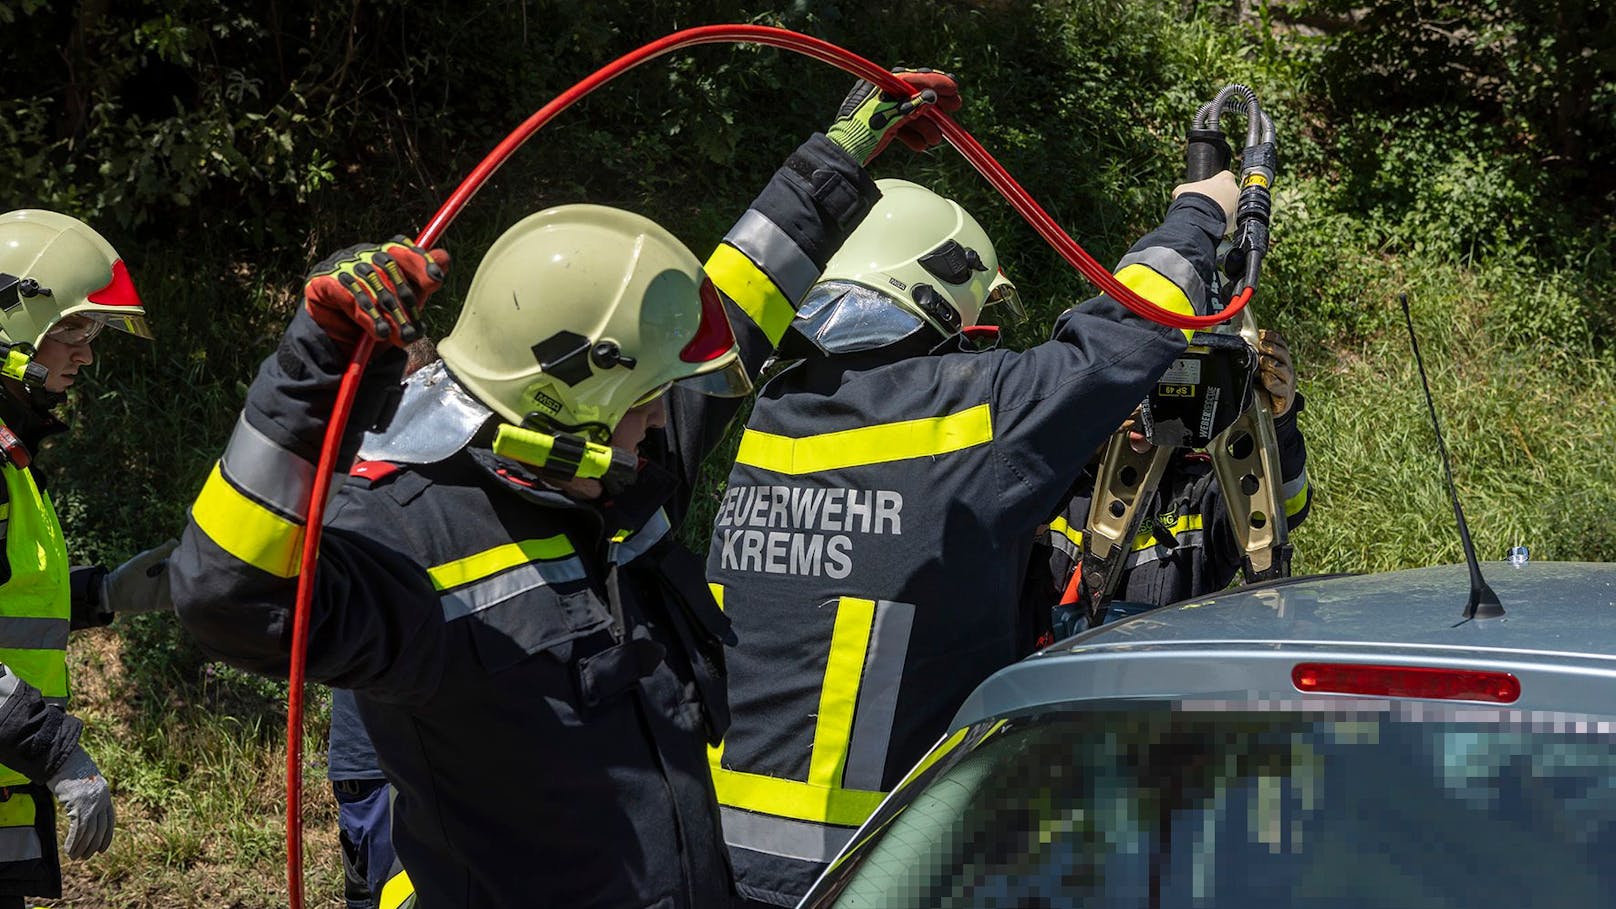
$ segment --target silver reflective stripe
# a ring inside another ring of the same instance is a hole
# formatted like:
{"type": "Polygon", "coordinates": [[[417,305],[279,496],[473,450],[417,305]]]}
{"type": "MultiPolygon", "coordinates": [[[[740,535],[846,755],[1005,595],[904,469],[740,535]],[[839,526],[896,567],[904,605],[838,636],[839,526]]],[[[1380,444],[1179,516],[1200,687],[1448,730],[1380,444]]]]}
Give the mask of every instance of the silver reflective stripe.
{"type": "Polygon", "coordinates": [[[721,820],[726,844],[768,854],[812,862],[829,862],[850,840],[855,830],[851,828],[831,826],[751,812],[720,805],[721,820]]]}
{"type": "MultiPolygon", "coordinates": [[[[1171,553],[1165,545],[1158,543],[1143,550],[1132,552],[1124,561],[1124,567],[1130,569],[1139,565],[1164,559],[1171,553]]],[[[1175,534],[1180,548],[1198,548],[1203,547],[1204,531],[1190,530],[1175,534]]]]}
{"type": "Polygon", "coordinates": [[[65,650],[70,626],[69,620],[56,618],[0,616],[0,648],[44,650],[65,650]]]}
{"type": "Polygon", "coordinates": [[[609,550],[609,560],[616,565],[624,565],[643,554],[671,531],[671,524],[664,510],[659,508],[649,521],[633,535],[621,543],[612,543],[609,550]]]}
{"type": "Polygon", "coordinates": [[[859,685],[859,692],[842,783],[843,788],[883,792],[882,780],[894,719],[895,709],[915,612],[913,604],[877,601],[872,627],[871,637],[859,685]]]}
{"type": "Polygon", "coordinates": [[[47,705],[56,706],[65,710],[69,699],[67,696],[61,697],[44,697],[43,699],[47,705]]]}
{"type": "Polygon", "coordinates": [[[42,858],[42,846],[34,826],[0,828],[0,863],[25,861],[42,858]]]}
{"type": "Polygon", "coordinates": [[[1284,483],[1281,490],[1280,498],[1282,503],[1286,502],[1301,493],[1308,484],[1308,477],[1305,467],[1301,474],[1296,478],[1284,483]]]}
{"type": "Polygon", "coordinates": [[[312,488],[315,465],[276,444],[261,432],[249,424],[244,414],[239,420],[220,462],[221,471],[233,485],[268,507],[297,522],[306,520],[308,494],[312,488]]]}
{"type": "Polygon", "coordinates": [[[1178,252],[1166,247],[1148,247],[1129,254],[1122,259],[1116,270],[1120,271],[1128,265],[1139,264],[1150,268],[1169,280],[1184,292],[1193,306],[1204,306],[1207,298],[1207,289],[1204,281],[1193,265],[1178,252]]]}
{"type": "Polygon", "coordinates": [[[441,599],[446,620],[462,618],[528,591],[553,584],[582,580],[587,576],[582,561],[575,556],[558,560],[528,563],[442,594],[441,599]]]}
{"type": "Polygon", "coordinates": [[[821,274],[821,270],[807,255],[779,226],[757,211],[749,209],[723,239],[737,248],[768,274],[782,293],[794,304],[800,302],[821,274]]]}
{"type": "Polygon", "coordinates": [[[16,690],[21,682],[20,678],[7,667],[0,663],[0,711],[3,711],[5,703],[16,690]]]}
{"type": "Polygon", "coordinates": [[[1051,546],[1071,559],[1076,560],[1081,559],[1081,547],[1063,532],[1051,528],[1049,532],[1049,538],[1051,546]]]}

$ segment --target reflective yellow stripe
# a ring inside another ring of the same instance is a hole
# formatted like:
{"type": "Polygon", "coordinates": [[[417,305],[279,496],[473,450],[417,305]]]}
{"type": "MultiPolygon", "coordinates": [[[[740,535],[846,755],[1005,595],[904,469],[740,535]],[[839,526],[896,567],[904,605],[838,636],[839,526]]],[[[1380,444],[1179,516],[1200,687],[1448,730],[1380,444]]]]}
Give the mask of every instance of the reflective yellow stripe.
{"type": "Polygon", "coordinates": [[[546,538],[526,540],[505,544],[428,569],[428,573],[436,589],[441,591],[462,585],[532,561],[554,559],[573,555],[575,550],[563,534],[546,538]]]}
{"type": "Polygon", "coordinates": [[[216,463],[206,483],[192,506],[192,516],[200,529],[215,543],[238,560],[278,577],[287,578],[298,576],[303,538],[303,527],[267,509],[238,490],[225,479],[216,463]]]}
{"type": "MultiPolygon", "coordinates": [[[[1203,517],[1199,513],[1179,517],[1168,529],[1174,537],[1187,532],[1203,530],[1203,517]]],[[[1156,546],[1158,542],[1152,531],[1143,531],[1136,536],[1133,545],[1132,550],[1136,552],[1147,550],[1156,546]]]]}
{"type": "MultiPolygon", "coordinates": [[[[1125,266],[1116,273],[1117,280],[1143,298],[1163,308],[1173,312],[1188,315],[1194,315],[1193,306],[1184,290],[1150,267],[1138,263],[1125,266]]],[[[1182,329],[1187,340],[1193,333],[1194,329],[1182,329]]]]}
{"type": "Polygon", "coordinates": [[[16,792],[8,799],[0,804],[0,828],[32,827],[36,820],[36,806],[31,796],[26,793],[16,792]]]}
{"type": "Polygon", "coordinates": [[[1075,545],[1081,547],[1083,539],[1083,534],[1081,530],[1071,527],[1065,516],[1063,515],[1055,518],[1049,525],[1050,530],[1059,532],[1075,545]]]}
{"type": "Polygon", "coordinates": [[[0,503],[0,521],[5,521],[9,519],[10,507],[9,501],[5,503],[0,503]]]}
{"type": "Polygon", "coordinates": [[[821,786],[832,786],[840,783],[851,737],[854,711],[874,619],[875,605],[874,600],[843,597],[839,601],[821,693],[807,782],[821,786]]]}
{"type": "Polygon", "coordinates": [[[378,905],[379,909],[400,909],[404,906],[406,901],[415,895],[413,885],[406,871],[401,871],[386,881],[383,888],[378,905]]]}
{"type": "Polygon", "coordinates": [[[799,474],[945,454],[990,442],[993,437],[990,406],[985,403],[950,415],[891,423],[808,436],[796,439],[747,429],[743,435],[736,458],[737,463],[785,474],[799,474]]]}
{"type": "Polygon", "coordinates": [[[709,748],[709,753],[717,799],[721,804],[771,815],[856,828],[871,816],[885,797],[885,793],[824,786],[725,769],[719,766],[722,750],[709,748]]]}
{"type": "Polygon", "coordinates": [[[720,584],[709,582],[709,587],[716,603],[722,611],[724,607],[724,587],[720,584]]]}
{"type": "MultiPolygon", "coordinates": [[[[844,788],[839,785],[848,754],[860,684],[876,612],[876,601],[843,597],[839,602],[819,703],[806,783],[722,768],[722,745],[708,750],[718,801],[723,805],[798,820],[855,827],[867,820],[885,796],[885,792],[844,788]]],[[[723,589],[712,585],[716,598],[723,589]]]]}
{"type": "MultiPolygon", "coordinates": [[[[1197,513],[1180,517],[1168,528],[1174,536],[1187,532],[1203,530],[1203,517],[1197,513]]],[[[1075,545],[1081,546],[1083,541],[1083,531],[1071,527],[1064,516],[1059,516],[1050,523],[1050,529],[1061,533],[1075,545]]],[[[1137,552],[1150,549],[1159,544],[1153,531],[1140,531],[1133,540],[1132,551],[1137,552]]],[[[1287,502],[1287,514],[1295,513],[1290,511],[1287,502]]]]}
{"type": "Polygon", "coordinates": [[[1287,518],[1292,517],[1299,513],[1306,504],[1310,494],[1310,483],[1304,479],[1303,486],[1297,493],[1286,500],[1284,504],[1284,511],[1287,518]]]}
{"type": "Polygon", "coordinates": [[[793,304],[765,273],[743,253],[729,243],[720,243],[703,268],[716,287],[736,304],[761,328],[772,344],[778,344],[796,314],[793,304]]]}

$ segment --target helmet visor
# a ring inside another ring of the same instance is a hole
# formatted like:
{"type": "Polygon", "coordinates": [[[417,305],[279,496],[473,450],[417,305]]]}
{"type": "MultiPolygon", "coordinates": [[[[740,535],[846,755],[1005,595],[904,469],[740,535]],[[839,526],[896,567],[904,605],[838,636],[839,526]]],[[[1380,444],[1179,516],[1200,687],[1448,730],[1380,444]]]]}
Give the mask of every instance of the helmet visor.
{"type": "Polygon", "coordinates": [[[44,339],[70,346],[76,346],[90,343],[108,325],[107,321],[89,313],[74,313],[59,319],[44,334],[44,339]]]}
{"type": "Polygon", "coordinates": [[[923,327],[924,323],[919,316],[911,312],[882,292],[852,282],[830,281],[813,286],[799,308],[795,328],[827,354],[848,353],[879,348],[908,336],[923,327]]]}
{"type": "Polygon", "coordinates": [[[677,380],[675,384],[702,394],[717,397],[743,397],[751,393],[753,385],[744,364],[738,355],[731,356],[721,368],[677,380]]]}
{"type": "Polygon", "coordinates": [[[144,315],[113,313],[103,313],[92,314],[114,329],[151,341],[154,337],[144,315]]]}
{"type": "Polygon", "coordinates": [[[99,311],[79,311],[70,313],[59,320],[46,331],[44,337],[68,345],[86,344],[98,336],[103,328],[110,327],[149,340],[154,339],[143,314],[99,311]]]}
{"type": "Polygon", "coordinates": [[[1004,319],[1012,323],[1020,323],[1028,317],[1016,287],[1000,271],[995,277],[986,296],[983,306],[984,310],[989,307],[998,305],[1003,307],[1004,319]]]}

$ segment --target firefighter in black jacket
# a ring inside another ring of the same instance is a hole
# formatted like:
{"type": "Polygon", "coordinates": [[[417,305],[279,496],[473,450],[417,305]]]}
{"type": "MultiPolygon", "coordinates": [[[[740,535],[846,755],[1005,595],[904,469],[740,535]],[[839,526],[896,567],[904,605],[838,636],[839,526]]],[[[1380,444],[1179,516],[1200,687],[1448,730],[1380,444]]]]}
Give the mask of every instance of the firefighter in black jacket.
{"type": "MultiPolygon", "coordinates": [[[[1144,524],[1127,554],[1109,614],[1114,618],[1218,591],[1230,585],[1242,562],[1209,458],[1204,452],[1184,451],[1170,462],[1158,484],[1155,502],[1146,507],[1144,524]]],[[[1042,530],[1034,550],[1025,593],[1030,610],[1054,603],[1052,639],[1059,639],[1083,630],[1086,620],[1074,574],[1082,556],[1083,529],[1088,517],[1098,459],[1080,475],[1063,510],[1042,530]]],[[[1306,444],[1297,420],[1306,400],[1298,391],[1290,348],[1279,333],[1263,329],[1259,335],[1259,389],[1269,400],[1279,449],[1283,503],[1289,529],[1301,525],[1311,508],[1312,492],[1306,469],[1306,444]]],[[[1142,454],[1150,449],[1144,435],[1128,424],[1131,445],[1142,454]]]]}
{"type": "MultiPolygon", "coordinates": [[[[888,97],[860,83],[828,135],[813,136],[788,159],[704,266],[668,231],[635,214],[588,204],[552,208],[523,220],[499,237],[481,262],[455,329],[439,343],[442,364],[417,371],[396,398],[405,355],[386,345],[366,372],[343,451],[350,455],[395,400],[391,422],[365,445],[377,460],[355,465],[330,506],[310,624],[308,678],[353,690],[386,774],[396,787],[393,840],[417,899],[427,909],[462,907],[720,907],[734,898],[703,748],[727,727],[723,643],[732,636],[706,585],[699,558],[675,542],[703,456],[713,447],[819,271],[879,195],[861,163],[895,135],[917,145],[927,141],[912,98],[888,97]]],[[[317,266],[278,352],[264,362],[229,445],[197,499],[172,570],[180,617],[208,651],[250,671],[283,676],[311,467],[348,353],[364,331],[396,345],[416,336],[410,318],[441,283],[447,256],[400,241],[346,250],[317,266]]],[[[953,81],[938,73],[906,74],[921,100],[958,107],[953,81]]],[[[382,904],[395,905],[404,885],[393,880],[382,904]]]]}
{"type": "MultiPolygon", "coordinates": [[[[1185,333],[1134,316],[1110,298],[1098,297],[1064,314],[1054,340],[1023,352],[973,349],[966,332],[987,304],[1016,300],[983,230],[960,206],[913,184],[882,180],[883,198],[804,302],[781,354],[805,357],[760,391],[716,520],[707,573],[740,641],[730,662],[731,725],[722,745],[709,753],[725,831],[742,895],[756,901],[792,906],[881,798],[945,731],[952,713],[979,682],[1032,649],[1033,623],[1019,614],[1018,598],[1037,526],[1058,508],[1090,453],[1185,348],[1185,333]]],[[[1185,313],[1204,307],[1217,241],[1227,230],[1238,188],[1228,173],[1181,189],[1161,226],[1134,245],[1116,272],[1122,282],[1159,305],[1185,313]]]]}

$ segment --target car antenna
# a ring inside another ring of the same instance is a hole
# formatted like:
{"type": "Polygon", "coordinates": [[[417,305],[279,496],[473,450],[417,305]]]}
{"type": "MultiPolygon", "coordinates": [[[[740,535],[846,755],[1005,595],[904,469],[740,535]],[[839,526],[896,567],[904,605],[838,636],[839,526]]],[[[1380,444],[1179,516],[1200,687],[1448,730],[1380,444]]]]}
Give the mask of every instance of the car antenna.
{"type": "Polygon", "coordinates": [[[1405,318],[1413,351],[1445,472],[1447,485],[1470,575],[1470,590],[1463,617],[1465,622],[1477,618],[1501,618],[1505,613],[1500,601],[1483,577],[1453,479],[1451,465],[1421,356],[1411,316],[1407,293],[1401,293],[1399,299],[1405,318]]]}

